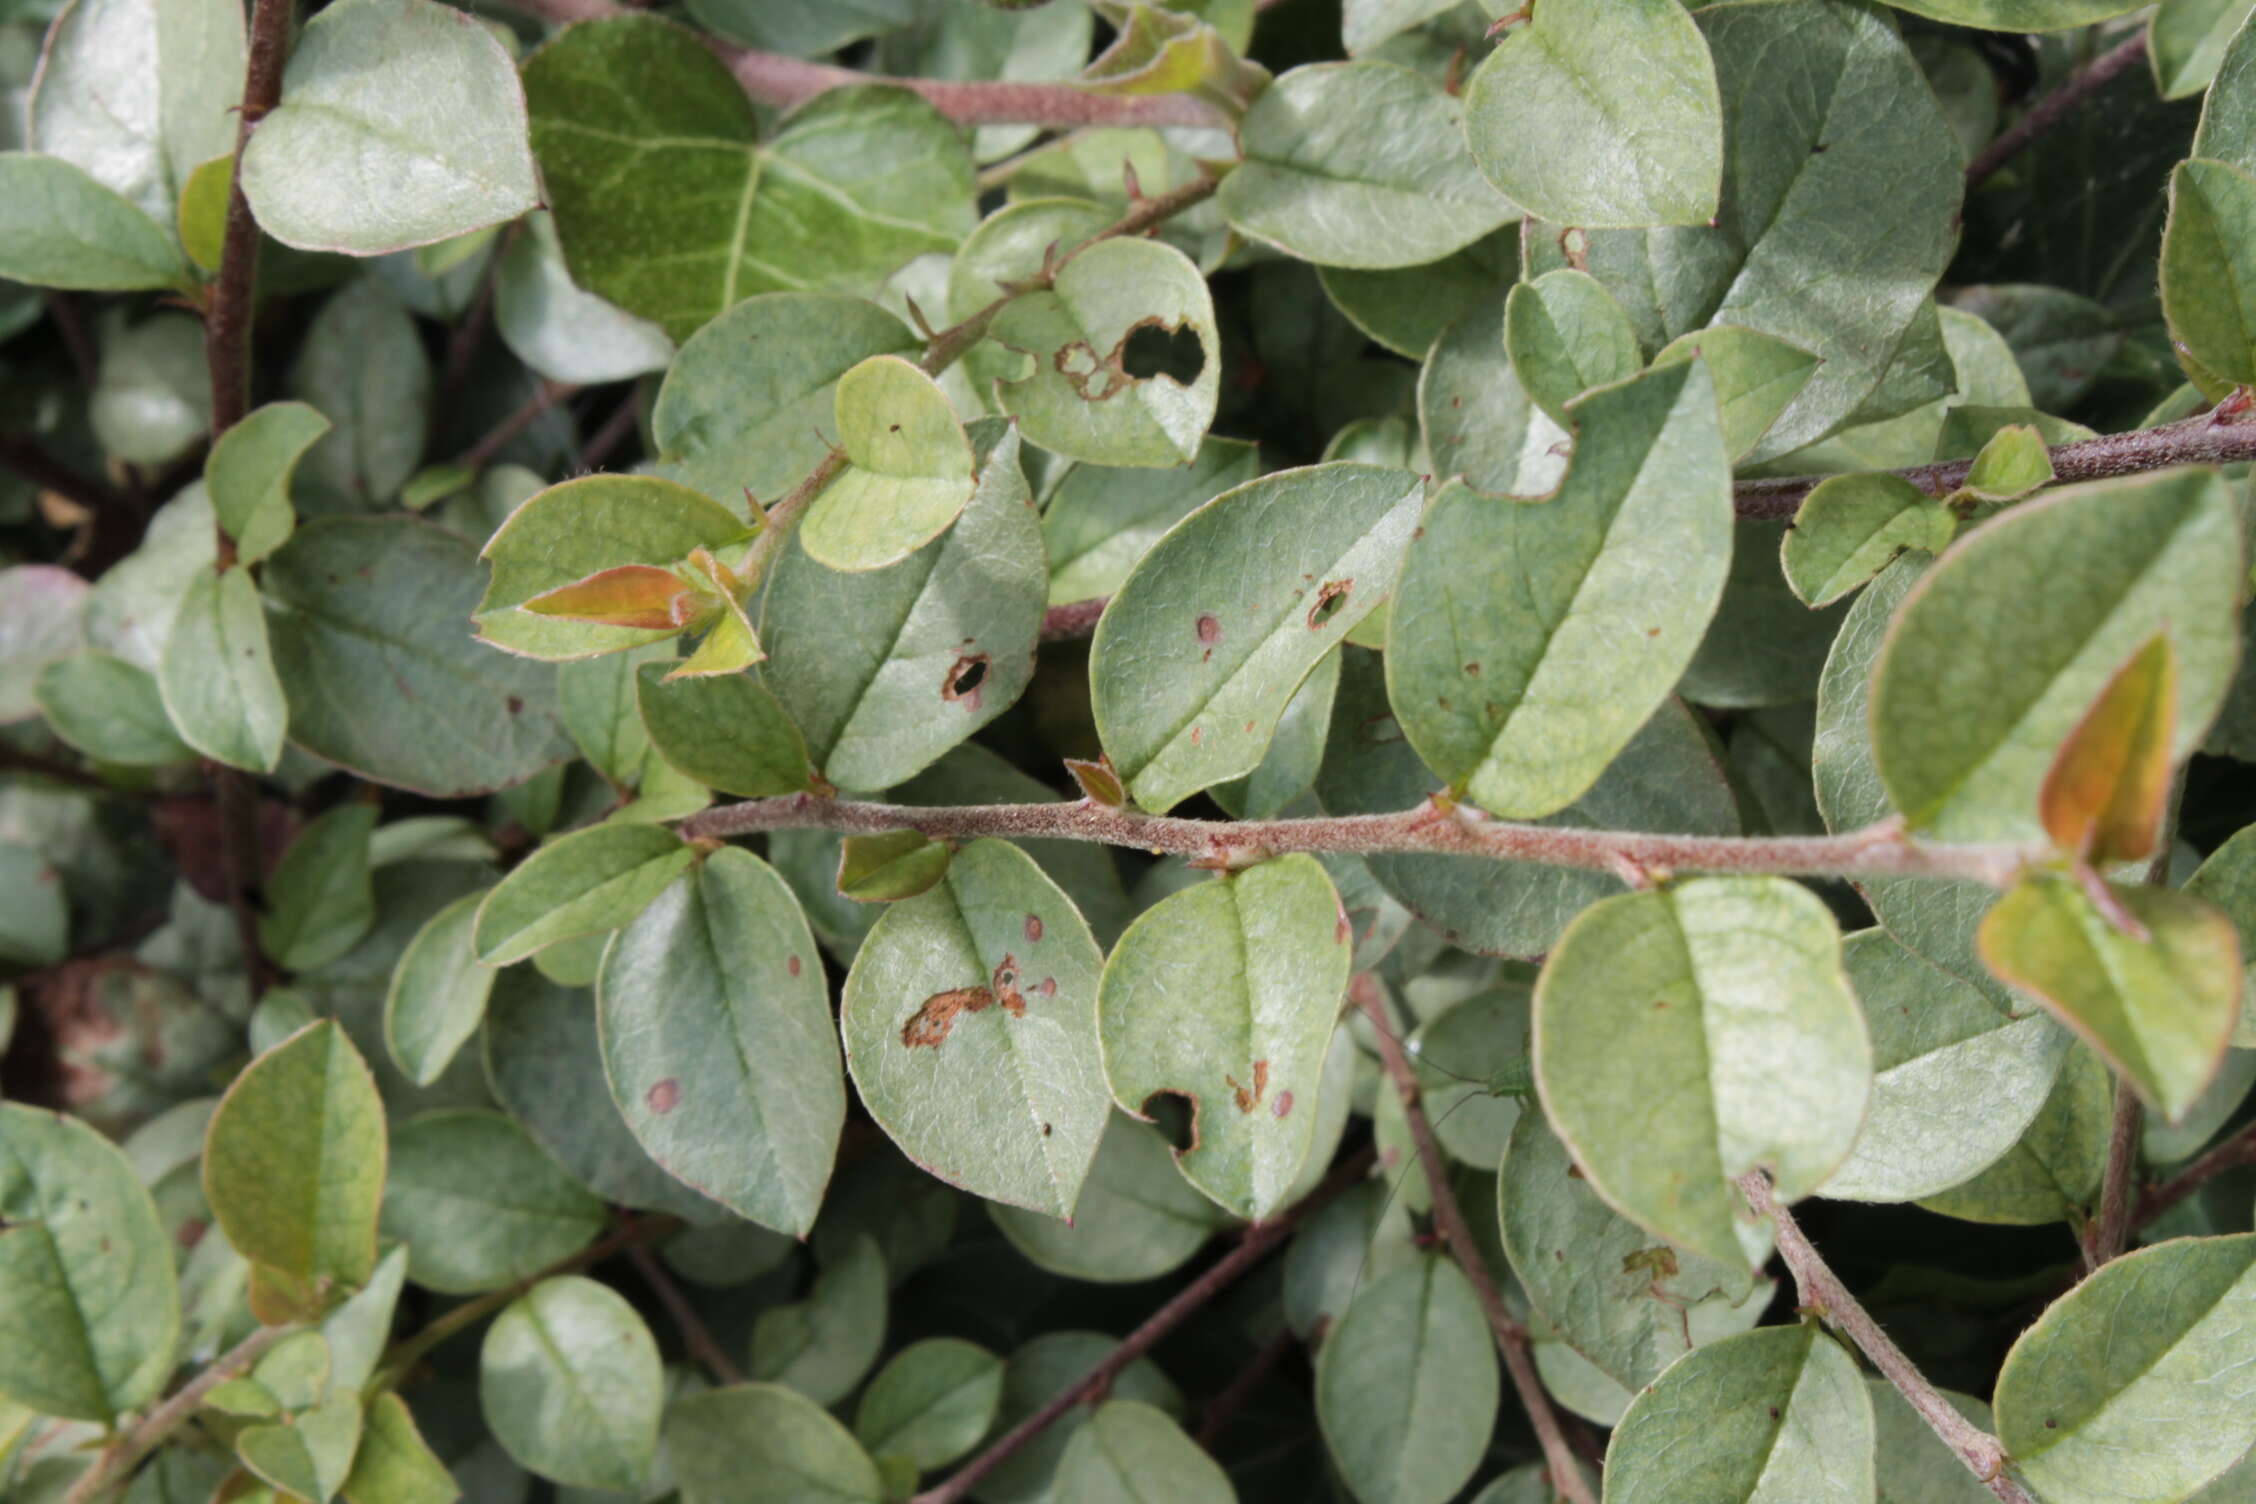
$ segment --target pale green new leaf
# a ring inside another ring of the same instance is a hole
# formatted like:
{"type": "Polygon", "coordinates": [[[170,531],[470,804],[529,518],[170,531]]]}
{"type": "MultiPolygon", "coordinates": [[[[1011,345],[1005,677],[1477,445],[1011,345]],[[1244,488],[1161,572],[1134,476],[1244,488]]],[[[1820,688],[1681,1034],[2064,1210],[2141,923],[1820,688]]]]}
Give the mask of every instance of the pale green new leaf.
{"type": "Polygon", "coordinates": [[[375,1267],[379,1201],[383,1196],[387,1158],[384,1108],[367,1065],[337,1022],[323,1019],[307,1026],[253,1061],[235,1080],[210,1121],[203,1159],[203,1190],[221,1229],[236,1250],[275,1279],[277,1293],[307,1313],[365,1283],[375,1267]]]}
{"type": "Polygon", "coordinates": [[[1734,1504],[1870,1504],[1876,1488],[1873,1410],[1854,1360],[1815,1323],[1757,1329],[1701,1347],[1672,1367],[1634,1401],[1612,1434],[1605,1463],[1606,1504],[1674,1504],[1689,1498],[1734,1504]]]}
{"type": "Polygon", "coordinates": [[[665,1423],[665,1444],[680,1483],[682,1504],[741,1504],[749,1498],[794,1504],[878,1504],[886,1497],[877,1467],[848,1429],[816,1403],[779,1384],[743,1383],[684,1397],[671,1408],[665,1423]],[[748,1487],[755,1479],[776,1485],[775,1491],[748,1487]]]}
{"type": "Polygon", "coordinates": [[[503,1309],[485,1333],[479,1360],[479,1397],[483,1415],[502,1447],[526,1469],[561,1484],[625,1491],[638,1490],[648,1476],[657,1448],[665,1385],[657,1343],[639,1314],[611,1287],[577,1275],[545,1279],[503,1309]]]}
{"type": "Polygon", "coordinates": [[[175,287],[186,281],[190,272],[168,230],[72,162],[25,152],[0,152],[0,276],[37,286],[93,291],[126,291],[175,287]]]}
{"type": "Polygon", "coordinates": [[[478,1107],[428,1111],[396,1127],[380,1222],[385,1236],[404,1241],[410,1249],[408,1279],[432,1291],[460,1295],[499,1289],[529,1277],[591,1243],[607,1226],[606,1209],[593,1193],[570,1178],[509,1117],[478,1107]]]}
{"type": "Polygon", "coordinates": [[[1819,357],[1787,340],[1737,325],[1721,324],[1675,338],[1656,355],[1651,364],[1658,368],[1698,358],[1706,365],[1716,392],[1727,451],[1736,463],[1752,452],[1812,378],[1820,363],[1819,357]]]}
{"type": "Polygon", "coordinates": [[[848,464],[815,498],[799,530],[799,540],[810,556],[834,570],[872,571],[898,562],[948,528],[970,500],[976,483],[972,447],[948,400],[931,377],[901,356],[880,355],[867,358],[838,378],[834,419],[848,464]]]}
{"type": "Polygon", "coordinates": [[[1499,1389],[1496,1356],[1472,1285],[1454,1263],[1436,1255],[1420,1256],[1365,1285],[1324,1341],[1317,1362],[1316,1409],[1327,1447],[1353,1495],[1363,1504],[1444,1504],[1469,1480],[1488,1446],[1499,1389]]]}
{"type": "Polygon", "coordinates": [[[1607,289],[1586,273],[1562,267],[1512,287],[1505,303],[1503,345],[1521,384],[1546,415],[1562,426],[1573,422],[1566,407],[1586,391],[1632,378],[1644,367],[1643,353],[1625,312],[1607,289]]]}
{"type": "Polygon", "coordinates": [[[285,970],[313,970],[345,954],[371,928],[376,918],[369,847],[378,811],[373,803],[357,802],[329,811],[307,825],[287,849],[268,882],[269,903],[258,924],[262,948],[285,970]]]}
{"type": "Polygon", "coordinates": [[[420,1433],[406,1405],[395,1392],[378,1396],[367,1408],[359,1447],[340,1493],[348,1504],[452,1504],[463,1496],[459,1485],[420,1433]]]}
{"type": "Polygon", "coordinates": [[[357,1395],[335,1395],[283,1422],[246,1428],[236,1439],[236,1453],[249,1470],[289,1498],[327,1504],[346,1480],[362,1437],[362,1415],[357,1395]]]}
{"type": "Polygon", "coordinates": [[[0,1236],[0,1397],[43,1414],[106,1424],[154,1398],[174,1364],[182,1312],[171,1247],[149,1196],[121,1151],[82,1121],[21,1104],[0,1104],[0,1236]]]}
{"type": "Polygon", "coordinates": [[[1534,1041],[1536,1079],[1547,1114],[1598,1192],[1625,1216],[1681,1247],[1723,1263],[1757,1263],[1768,1239],[1745,1216],[1732,1179],[1759,1166],[1768,1170],[1785,1202],[1809,1194],[1848,1156],[1871,1088],[1871,1057],[1863,1021],[1842,969],[1839,934],[1828,908],[1809,889],[1779,877],[1718,877],[1606,899],[1583,912],[1552,951],[1537,984],[1534,1041]]]}
{"type": "Polygon", "coordinates": [[[857,954],[842,996],[841,1028],[856,1085],[871,1114],[913,1160],[950,1183],[987,1198],[1063,1218],[1071,1216],[1110,1112],[1096,1054],[1100,952],[1074,905],[1024,853],[1004,842],[981,839],[958,852],[938,886],[886,909],[857,954]]]}
{"type": "Polygon", "coordinates": [[[1310,65],[1286,72],[1261,93],[1238,127],[1245,160],[1224,179],[1218,203],[1233,229],[1316,265],[1374,269],[1422,265],[1452,253],[1516,217],[1516,209],[1483,178],[1466,148],[1458,100],[1412,70],[1388,63],[1357,62],[1310,65]]]}
{"type": "Polygon", "coordinates": [[[1157,241],[1116,237],[1091,245],[1064,264],[1051,287],[1015,299],[1000,312],[988,330],[993,341],[1027,359],[1018,373],[997,381],[997,399],[1006,412],[1020,419],[1027,441],[1065,456],[1097,464],[1169,467],[1194,459],[1217,410],[1221,380],[1221,345],[1210,292],[1197,267],[1179,251],[1157,241]],[[1145,376],[1131,374],[1126,361],[1132,335],[1147,328],[1196,336],[1201,364],[1187,384],[1164,371],[1145,376]]]}
{"type": "Polygon", "coordinates": [[[2062,489],[2009,510],[1967,536],[1915,585],[1890,627],[1871,686],[1872,751],[1888,797],[1914,827],[1943,840],[2026,840],[2039,836],[2038,793],[2055,753],[2122,662],[2156,632],[2168,629],[2181,672],[2179,713],[2170,757],[2179,761],[2196,749],[2225,694],[2238,653],[2237,604],[2246,576],[2230,491],[2210,472],[2183,470],[2062,489]],[[2023,609],[2000,613],[1999,600],[2022,601],[2023,609]]]}
{"type": "Polygon", "coordinates": [[[272,771],[280,757],[289,713],[257,587],[246,569],[198,573],[190,583],[165,644],[157,679],[167,716],[183,740],[203,754],[232,767],[259,773],[272,771]]]}
{"type": "Polygon", "coordinates": [[[2019,1472],[2051,1504],[2119,1504],[2123,1501],[2182,1499],[2225,1470],[2256,1440],[2256,1377],[2246,1360],[2246,1335],[2256,1303],[2256,1234],[2176,1240],[2116,1258],[2056,1302],[2022,1335],[2006,1358],[1994,1393],[1998,1433],[2019,1472]]]}
{"type": "Polygon", "coordinates": [[[1994,971],[2019,991],[2041,1002],[2110,1060],[2147,1101],[2171,1121],[2181,1120],[2217,1072],[2239,1018],[2243,971],[2233,924],[2205,903],[2161,887],[2105,885],[2118,914],[2104,913],[2085,886],[2066,874],[2037,872],[2023,878],[1985,916],[1978,936],[1981,955],[1994,971]],[[2125,917],[2145,933],[2125,933],[2125,917]]]}
{"type": "Polygon", "coordinates": [[[1262,478],[1225,493],[1178,523],[1137,565],[1099,622],[1092,651],[1092,708],[1106,751],[1135,801],[1162,812],[1198,790],[1254,770],[1280,717],[1313,665],[1386,596],[1416,521],[1423,483],[1402,471],[1337,462],[1262,478]]]}
{"type": "Polygon", "coordinates": [[[632,920],[695,859],[695,850],[667,829],[636,823],[609,823],[561,836],[533,853],[487,894],[477,915],[474,940],[477,960],[490,967],[516,962],[559,940],[614,929],[632,920]]]}
{"type": "Polygon", "coordinates": [[[296,522],[289,489],[292,472],[305,452],[333,427],[329,420],[305,403],[283,402],[260,407],[233,426],[214,443],[204,465],[206,487],[220,524],[235,542],[239,560],[255,564],[285,542],[296,522]]]}
{"type": "Polygon", "coordinates": [[[474,942],[475,925],[486,891],[465,894],[444,907],[420,928],[397,964],[385,1001],[383,1024],[387,1052],[416,1085],[427,1087],[439,1080],[461,1046],[477,1031],[499,972],[478,962],[474,942]]]}
{"type": "Polygon", "coordinates": [[[1164,1412],[1141,1401],[1121,1399],[1105,1401],[1074,1435],[1060,1459],[1052,1486],[1055,1497],[1093,1504],[1145,1504],[1162,1498],[1173,1504],[1236,1504],[1238,1495],[1227,1473],[1164,1412]]]}
{"type": "Polygon", "coordinates": [[[1828,605],[1863,585],[1907,549],[1938,555],[1950,544],[1958,528],[1957,514],[1908,481],[1889,474],[1853,474],[1830,477],[1812,489],[1804,499],[1780,547],[1785,577],[1801,600],[1814,609],[1828,605]]]}
{"type": "Polygon", "coordinates": [[[1555,496],[1529,500],[1446,486],[1434,499],[1408,552],[1389,624],[1388,691],[1401,727],[1430,767],[1484,808],[1513,818],[1549,815],[1582,797],[1651,716],[1691,659],[1720,597],[1731,552],[1730,468],[1706,371],[1698,363],[1658,371],[1588,396],[1574,410],[1580,428],[1573,463],[1555,496]]]}
{"type": "Polygon", "coordinates": [[[672,1176],[760,1225],[803,1236],[812,1225],[830,1174],[845,1113],[845,1092],[820,958],[799,906],[775,871],[747,851],[726,847],[678,878],[615,937],[605,955],[597,988],[605,1072],[621,1114],[651,1157],[672,1176]]]}
{"type": "Polygon", "coordinates": [[[433,243],[516,218],[540,203],[521,90],[509,54],[479,20],[430,0],[339,0],[308,22],[290,55],[279,104],[261,120],[244,149],[240,184],[263,230],[292,247],[369,256],[433,243]]]}
{"type": "Polygon", "coordinates": [[[1724,167],[1724,118],[1716,71],[1699,28],[1677,0],[1545,0],[1476,70],[1466,90],[1466,125],[1475,161],[1503,193],[1533,214],[1558,223],[1588,227],[1708,225],[1715,217],[1724,167]]]}
{"type": "Polygon", "coordinates": [[[1295,1186],[1312,1141],[1324,1059],[1348,976],[1351,930],[1328,878],[1314,857],[1298,853],[1183,889],[1150,908],[1123,934],[1105,965],[1098,1004],[1105,1074],[1115,1101],[1139,1117],[1160,1093],[1182,1096],[1193,1111],[1192,1146],[1178,1153],[1178,1164],[1191,1182],[1234,1215],[1260,1220],[1278,1209],[1295,1186]]]}

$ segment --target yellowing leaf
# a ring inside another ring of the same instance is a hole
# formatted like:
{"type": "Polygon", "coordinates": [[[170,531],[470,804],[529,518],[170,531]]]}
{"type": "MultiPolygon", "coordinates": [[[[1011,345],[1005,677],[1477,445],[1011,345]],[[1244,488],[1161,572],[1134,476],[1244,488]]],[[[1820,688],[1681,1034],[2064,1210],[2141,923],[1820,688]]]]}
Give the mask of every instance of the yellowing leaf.
{"type": "Polygon", "coordinates": [[[2120,668],[2057,753],[2040,794],[2040,811],[2048,833],[2058,847],[2097,865],[2145,859],[2155,849],[2168,796],[2178,689],[2177,661],[2168,634],[2158,633],[2120,668]]]}

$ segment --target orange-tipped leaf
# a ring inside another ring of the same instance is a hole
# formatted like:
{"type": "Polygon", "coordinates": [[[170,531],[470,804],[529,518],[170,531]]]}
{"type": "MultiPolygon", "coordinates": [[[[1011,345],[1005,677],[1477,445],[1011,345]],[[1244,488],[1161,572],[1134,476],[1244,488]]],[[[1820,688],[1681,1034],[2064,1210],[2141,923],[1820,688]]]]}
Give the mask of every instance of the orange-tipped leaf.
{"type": "Polygon", "coordinates": [[[694,611],[691,587],[670,571],[654,565],[630,564],[603,570],[523,601],[524,609],[540,615],[619,627],[664,630],[686,626],[694,611]]]}
{"type": "Polygon", "coordinates": [[[2040,794],[2040,812],[2047,831],[2061,849],[2098,864],[2137,860],[2151,855],[2159,839],[2171,774],[2170,753],[2178,702],[2178,667],[2169,636],[2163,632],[2150,639],[2117,671],[2057,753],[2040,794]]]}

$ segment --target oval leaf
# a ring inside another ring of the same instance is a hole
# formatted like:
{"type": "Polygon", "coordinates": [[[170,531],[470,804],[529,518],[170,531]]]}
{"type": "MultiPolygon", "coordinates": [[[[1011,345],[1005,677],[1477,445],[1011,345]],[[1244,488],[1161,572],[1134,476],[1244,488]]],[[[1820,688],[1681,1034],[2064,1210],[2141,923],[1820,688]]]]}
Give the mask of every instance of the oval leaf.
{"type": "Polygon", "coordinates": [[[271,772],[279,761],[289,711],[257,590],[247,570],[239,568],[222,573],[200,571],[192,578],[165,643],[157,681],[169,719],[185,741],[207,757],[250,772],[271,772]]]}
{"type": "Polygon", "coordinates": [[[607,1223],[603,1203],[564,1174],[509,1118],[493,1111],[465,1108],[427,1112],[401,1125],[392,1136],[390,1169],[384,1193],[381,1224],[387,1237],[405,1240],[410,1250],[408,1278],[418,1285],[450,1295],[500,1289],[578,1251],[599,1236],[607,1223]]]}
{"type": "Polygon", "coordinates": [[[1473,1286],[1453,1262],[1430,1254],[1413,1260],[1365,1286],[1324,1341],[1317,1364],[1316,1408],[1327,1446],[1354,1496],[1364,1504],[1438,1504],[1452,1497],[1472,1475],[1485,1451],[1494,1422],[1499,1386],[1496,1356],[1473,1286]]]}
{"type": "Polygon", "coordinates": [[[817,1404],[780,1385],[747,1382],[686,1397],[673,1406],[666,1420],[665,1441],[681,1487],[683,1504],[729,1504],[744,1497],[747,1479],[789,1479],[797,1495],[826,1504],[878,1504],[886,1497],[876,1465],[844,1426],[817,1404]]]}
{"type": "Polygon", "coordinates": [[[1237,1494],[1226,1472],[1162,1411],[1144,1402],[1123,1399],[1105,1401],[1073,1436],[1060,1459],[1052,1486],[1055,1497],[1097,1504],[1139,1504],[1156,1496],[1177,1504],[1236,1504],[1237,1494]]]}
{"type": "Polygon", "coordinates": [[[607,1286],[577,1275],[544,1280],[499,1312],[484,1336],[479,1363],[479,1394],[482,1412],[504,1450],[530,1471],[560,1483],[594,1489],[638,1491],[649,1474],[657,1447],[666,1383],[656,1341],[634,1308],[607,1286]]]}
{"type": "Polygon", "coordinates": [[[464,895],[440,910],[415,934],[394,971],[384,1006],[384,1038],[392,1058],[417,1086],[429,1086],[439,1079],[461,1046],[477,1031],[498,973],[477,960],[474,943],[475,924],[486,895],[484,891],[464,895]]]}
{"type": "Polygon", "coordinates": [[[901,560],[948,528],[970,500],[975,484],[972,448],[953,409],[931,376],[900,356],[882,355],[867,358],[838,379],[834,416],[848,464],[813,501],[798,532],[808,555],[835,570],[875,570],[901,560]]]}
{"type": "Polygon", "coordinates": [[[474,936],[478,960],[486,966],[508,965],[562,939],[614,929],[632,920],[696,858],[694,849],[664,827],[613,822],[563,836],[537,850],[486,896],[477,918],[474,936]]]}

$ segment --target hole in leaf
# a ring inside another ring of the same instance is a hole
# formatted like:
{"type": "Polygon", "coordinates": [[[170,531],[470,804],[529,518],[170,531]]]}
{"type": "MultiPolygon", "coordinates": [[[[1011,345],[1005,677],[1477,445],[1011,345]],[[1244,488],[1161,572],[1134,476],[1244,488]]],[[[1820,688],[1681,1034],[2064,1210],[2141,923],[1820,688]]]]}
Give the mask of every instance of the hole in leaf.
{"type": "Polygon", "coordinates": [[[1140,381],[1161,374],[1185,386],[1195,381],[1203,368],[1205,360],[1204,346],[1195,332],[1186,324],[1169,330],[1154,324],[1146,324],[1131,331],[1121,351],[1121,365],[1129,376],[1140,381]]]}
{"type": "Polygon", "coordinates": [[[1188,1153],[1198,1146],[1196,1101],[1186,1092],[1170,1089],[1155,1093],[1142,1104],[1141,1112],[1153,1122],[1161,1134],[1178,1154],[1188,1153]]]}
{"type": "Polygon", "coordinates": [[[1353,584],[1353,578],[1325,582],[1320,588],[1317,598],[1307,613],[1307,625],[1310,630],[1320,630],[1347,604],[1353,584]]]}

